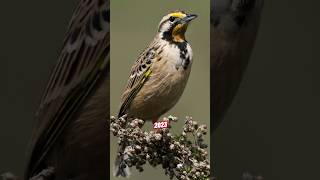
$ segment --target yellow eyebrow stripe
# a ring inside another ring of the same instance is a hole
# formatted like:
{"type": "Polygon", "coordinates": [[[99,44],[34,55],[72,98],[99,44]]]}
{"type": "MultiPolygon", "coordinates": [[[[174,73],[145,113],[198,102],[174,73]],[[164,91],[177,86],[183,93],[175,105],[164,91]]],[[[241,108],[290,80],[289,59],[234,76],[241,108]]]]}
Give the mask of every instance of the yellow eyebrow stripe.
{"type": "Polygon", "coordinates": [[[187,15],[181,12],[173,12],[175,13],[170,13],[170,16],[181,18],[183,18],[187,15]]]}

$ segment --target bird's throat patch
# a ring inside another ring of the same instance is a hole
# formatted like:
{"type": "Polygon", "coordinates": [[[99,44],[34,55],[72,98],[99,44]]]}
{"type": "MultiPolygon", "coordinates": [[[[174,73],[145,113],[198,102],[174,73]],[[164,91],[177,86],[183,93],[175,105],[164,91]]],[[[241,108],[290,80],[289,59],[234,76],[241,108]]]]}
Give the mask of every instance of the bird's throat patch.
{"type": "Polygon", "coordinates": [[[189,25],[185,24],[178,24],[173,28],[172,33],[172,35],[173,41],[177,42],[181,42],[185,41],[185,33],[187,29],[187,26],[189,25]]]}

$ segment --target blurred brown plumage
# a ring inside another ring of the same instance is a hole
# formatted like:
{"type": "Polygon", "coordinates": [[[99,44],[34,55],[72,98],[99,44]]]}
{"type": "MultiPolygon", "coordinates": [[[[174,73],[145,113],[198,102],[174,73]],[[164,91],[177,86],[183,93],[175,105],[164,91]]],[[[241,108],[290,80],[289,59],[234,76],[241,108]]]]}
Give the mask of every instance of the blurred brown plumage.
{"type": "Polygon", "coordinates": [[[213,118],[213,131],[217,128],[223,119],[237,91],[246,68],[254,45],[257,34],[263,4],[263,0],[211,0],[211,7],[211,63],[211,98],[213,118]]]}
{"type": "Polygon", "coordinates": [[[29,154],[29,161],[26,168],[25,179],[28,179],[47,167],[54,167],[54,179],[60,180],[69,179],[85,180],[86,179],[108,179],[107,172],[109,143],[108,129],[109,123],[106,121],[109,116],[109,23],[109,0],[81,0],[75,10],[69,25],[58,62],[53,70],[47,87],[41,101],[39,109],[36,116],[37,121],[31,141],[31,148],[29,154]]]}

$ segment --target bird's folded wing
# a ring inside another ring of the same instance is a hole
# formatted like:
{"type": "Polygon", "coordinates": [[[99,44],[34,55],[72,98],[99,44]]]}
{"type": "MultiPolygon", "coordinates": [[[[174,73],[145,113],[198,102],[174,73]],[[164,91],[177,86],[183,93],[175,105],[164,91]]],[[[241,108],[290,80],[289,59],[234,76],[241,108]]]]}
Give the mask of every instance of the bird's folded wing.
{"type": "Polygon", "coordinates": [[[123,95],[122,96],[121,106],[118,114],[118,118],[125,114],[127,109],[129,108],[132,101],[137,94],[143,86],[144,84],[151,75],[152,71],[152,65],[154,62],[155,57],[156,59],[156,50],[154,50],[158,47],[152,43],[151,44],[146,50],[142,52],[135,63],[131,69],[130,77],[129,77],[126,88],[123,95]]]}
{"type": "Polygon", "coordinates": [[[29,160],[25,174],[27,178],[40,171],[41,165],[47,154],[70,121],[72,117],[77,110],[83,103],[91,90],[95,87],[96,83],[104,72],[109,70],[109,52],[110,48],[109,43],[109,0],[94,0],[92,1],[80,1],[76,9],[70,22],[58,61],[51,74],[51,76],[41,101],[37,116],[38,121],[34,130],[29,155],[29,160]]]}

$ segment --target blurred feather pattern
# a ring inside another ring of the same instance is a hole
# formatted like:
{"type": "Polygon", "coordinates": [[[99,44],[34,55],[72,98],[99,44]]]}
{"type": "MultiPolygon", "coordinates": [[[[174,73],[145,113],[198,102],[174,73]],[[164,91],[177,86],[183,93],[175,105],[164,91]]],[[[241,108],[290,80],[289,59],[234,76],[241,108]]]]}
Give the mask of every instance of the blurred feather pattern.
{"type": "Polygon", "coordinates": [[[51,166],[55,168],[55,179],[107,179],[106,175],[108,142],[109,138],[106,132],[108,128],[106,118],[109,117],[109,53],[110,49],[109,40],[109,25],[110,21],[109,0],[80,0],[72,16],[63,44],[58,61],[52,71],[51,76],[40,103],[39,109],[36,115],[37,122],[36,123],[30,145],[29,160],[25,174],[25,180],[38,173],[43,169],[51,166]]]}
{"type": "Polygon", "coordinates": [[[212,130],[215,130],[221,122],[233,100],[241,81],[249,60],[254,45],[258,30],[260,20],[260,16],[263,5],[263,0],[211,0],[211,35],[210,39],[211,45],[211,98],[213,117],[213,126],[212,130]]]}

